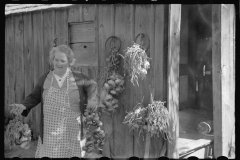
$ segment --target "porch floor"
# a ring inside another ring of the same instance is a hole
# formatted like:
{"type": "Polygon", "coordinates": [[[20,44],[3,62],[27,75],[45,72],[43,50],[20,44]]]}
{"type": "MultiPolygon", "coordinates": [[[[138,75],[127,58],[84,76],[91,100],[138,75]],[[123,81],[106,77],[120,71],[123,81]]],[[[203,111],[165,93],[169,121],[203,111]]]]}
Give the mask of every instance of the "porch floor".
{"type": "Polygon", "coordinates": [[[212,112],[210,111],[205,110],[201,109],[193,109],[190,108],[186,109],[179,111],[179,124],[180,122],[179,129],[179,138],[178,142],[179,146],[179,155],[180,157],[185,154],[186,154],[198,148],[200,148],[208,145],[213,141],[214,137],[213,138],[213,133],[210,132],[208,135],[203,135],[198,133],[197,130],[198,123],[202,121],[211,120],[213,119],[212,112]]]}

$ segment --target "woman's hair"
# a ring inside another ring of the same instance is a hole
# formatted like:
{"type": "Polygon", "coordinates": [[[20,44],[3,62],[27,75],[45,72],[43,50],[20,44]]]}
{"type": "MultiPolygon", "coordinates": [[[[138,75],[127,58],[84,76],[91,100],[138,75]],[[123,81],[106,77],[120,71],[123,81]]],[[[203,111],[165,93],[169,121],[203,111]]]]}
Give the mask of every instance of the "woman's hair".
{"type": "Polygon", "coordinates": [[[74,54],[70,47],[69,47],[66,45],[58,45],[60,46],[53,47],[50,52],[49,58],[49,62],[51,66],[53,61],[53,60],[55,56],[56,51],[57,52],[61,52],[65,54],[67,56],[68,60],[70,66],[73,66],[75,62],[76,59],[74,58],[74,54]]]}

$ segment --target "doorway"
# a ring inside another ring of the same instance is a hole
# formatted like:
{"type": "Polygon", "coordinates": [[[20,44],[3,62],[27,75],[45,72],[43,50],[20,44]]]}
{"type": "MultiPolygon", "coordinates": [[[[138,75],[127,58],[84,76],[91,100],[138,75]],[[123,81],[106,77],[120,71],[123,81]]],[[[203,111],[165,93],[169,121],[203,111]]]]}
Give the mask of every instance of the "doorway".
{"type": "Polygon", "coordinates": [[[204,158],[209,155],[209,147],[213,141],[213,104],[212,81],[212,32],[212,5],[182,5],[181,22],[180,49],[179,79],[179,150],[179,157],[193,156],[194,152],[198,154],[198,158],[204,158]],[[201,122],[206,122],[210,125],[211,131],[206,134],[204,133],[198,128],[201,122]]]}

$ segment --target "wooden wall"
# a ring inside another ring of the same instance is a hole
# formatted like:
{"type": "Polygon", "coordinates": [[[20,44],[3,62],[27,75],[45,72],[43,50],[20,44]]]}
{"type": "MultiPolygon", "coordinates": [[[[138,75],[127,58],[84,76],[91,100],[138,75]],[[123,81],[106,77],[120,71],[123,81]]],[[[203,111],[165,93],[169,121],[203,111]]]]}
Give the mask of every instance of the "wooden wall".
{"type": "MultiPolygon", "coordinates": [[[[138,133],[130,134],[129,128],[122,123],[127,111],[132,110],[135,105],[143,100],[144,105],[150,104],[150,97],[149,86],[155,87],[155,100],[167,101],[167,51],[168,5],[126,5],[122,4],[110,5],[93,5],[85,4],[83,5],[75,5],[71,7],[62,9],[53,9],[6,16],[5,35],[5,47],[6,45],[5,58],[5,114],[9,111],[8,104],[21,102],[31,91],[36,84],[39,77],[45,72],[49,70],[48,59],[49,51],[54,45],[65,44],[70,44],[70,35],[69,26],[74,23],[79,23],[93,21],[95,26],[95,35],[94,48],[97,58],[97,62],[90,66],[81,66],[80,62],[75,68],[82,71],[99,82],[100,73],[105,64],[105,60],[107,56],[105,49],[105,42],[111,36],[118,36],[121,40],[121,46],[120,53],[123,54],[123,50],[132,45],[135,38],[140,32],[148,35],[150,41],[150,45],[147,51],[150,58],[151,67],[146,77],[143,81],[139,80],[139,86],[134,86],[130,83],[130,79],[126,79],[126,89],[119,95],[120,105],[115,115],[111,117],[103,115],[102,120],[104,124],[104,129],[107,134],[106,141],[104,148],[104,155],[110,157],[129,157],[134,156],[143,157],[145,141],[138,137],[138,133]]],[[[38,105],[32,110],[24,121],[29,123],[34,132],[34,137],[39,136],[40,108],[38,105]]],[[[163,140],[161,137],[156,139],[151,138],[150,157],[159,157],[163,147],[163,140]]]]}

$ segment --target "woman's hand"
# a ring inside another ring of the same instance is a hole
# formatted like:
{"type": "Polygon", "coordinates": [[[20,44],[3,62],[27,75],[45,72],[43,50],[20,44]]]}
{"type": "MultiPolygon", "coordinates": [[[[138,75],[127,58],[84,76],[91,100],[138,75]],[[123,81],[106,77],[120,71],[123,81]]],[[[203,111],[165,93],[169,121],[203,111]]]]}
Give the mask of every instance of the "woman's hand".
{"type": "Polygon", "coordinates": [[[11,111],[10,109],[10,114],[21,115],[24,109],[25,111],[26,107],[24,105],[20,104],[12,104],[8,106],[12,107],[11,111]]]}

